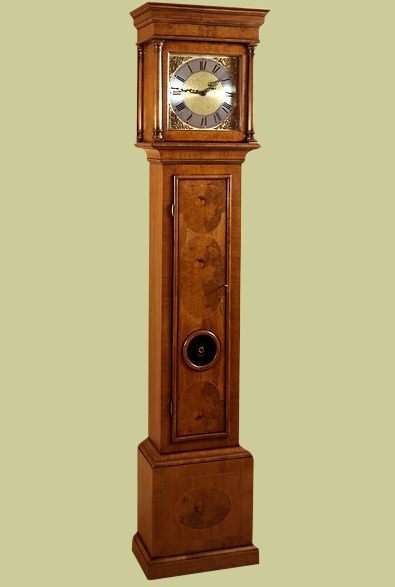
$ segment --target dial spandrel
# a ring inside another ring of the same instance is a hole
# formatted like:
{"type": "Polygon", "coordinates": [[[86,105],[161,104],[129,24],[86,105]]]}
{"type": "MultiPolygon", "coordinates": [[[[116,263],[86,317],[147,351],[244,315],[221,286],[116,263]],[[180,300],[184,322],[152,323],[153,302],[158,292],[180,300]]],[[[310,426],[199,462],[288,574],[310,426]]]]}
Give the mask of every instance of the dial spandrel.
{"type": "Polygon", "coordinates": [[[220,128],[236,129],[236,116],[234,115],[237,102],[236,89],[237,57],[217,58],[203,56],[186,58],[169,55],[170,74],[168,94],[169,100],[169,128],[215,129],[220,128]]]}

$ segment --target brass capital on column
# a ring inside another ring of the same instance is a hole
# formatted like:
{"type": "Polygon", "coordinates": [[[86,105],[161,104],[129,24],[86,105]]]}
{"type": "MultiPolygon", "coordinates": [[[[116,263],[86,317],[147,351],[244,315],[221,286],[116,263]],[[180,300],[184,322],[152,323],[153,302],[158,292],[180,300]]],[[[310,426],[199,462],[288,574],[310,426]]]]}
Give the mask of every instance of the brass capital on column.
{"type": "Polygon", "coordinates": [[[164,41],[162,40],[156,40],[153,42],[155,51],[162,52],[163,47],[164,43],[164,41]]]}

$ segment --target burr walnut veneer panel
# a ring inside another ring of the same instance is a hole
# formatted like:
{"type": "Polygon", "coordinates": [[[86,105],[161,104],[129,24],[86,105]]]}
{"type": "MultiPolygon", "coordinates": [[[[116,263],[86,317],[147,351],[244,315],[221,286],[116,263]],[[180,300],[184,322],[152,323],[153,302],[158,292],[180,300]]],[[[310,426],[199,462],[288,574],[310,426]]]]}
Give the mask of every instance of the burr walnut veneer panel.
{"type": "Polygon", "coordinates": [[[139,446],[138,458],[139,462],[139,501],[138,532],[133,541],[133,549],[148,578],[152,578],[257,563],[259,552],[252,544],[253,461],[251,454],[242,447],[186,453],[175,453],[162,457],[148,439],[139,446]],[[190,566],[182,563],[188,560],[190,566]]]}
{"type": "Polygon", "coordinates": [[[174,403],[173,426],[173,440],[211,435],[226,434],[226,418],[227,392],[226,369],[227,320],[228,227],[230,223],[229,212],[230,176],[180,176],[175,176],[174,229],[174,260],[173,353],[173,391],[174,403]],[[192,350],[190,358],[185,347],[188,336],[197,340],[197,348],[192,350]],[[197,353],[197,365],[193,361],[193,352],[197,353]],[[212,347],[212,354],[206,359],[205,354],[209,354],[212,347]],[[208,348],[205,347],[205,336],[208,348]]]}

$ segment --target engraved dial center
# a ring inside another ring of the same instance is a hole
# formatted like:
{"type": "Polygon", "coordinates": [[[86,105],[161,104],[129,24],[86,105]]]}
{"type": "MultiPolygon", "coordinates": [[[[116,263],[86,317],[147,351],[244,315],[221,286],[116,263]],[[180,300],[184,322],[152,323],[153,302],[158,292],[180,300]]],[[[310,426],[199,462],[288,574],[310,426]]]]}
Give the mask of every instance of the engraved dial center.
{"type": "Polygon", "coordinates": [[[186,90],[184,94],[184,102],[191,111],[196,114],[205,116],[217,111],[224,101],[223,88],[222,84],[215,75],[209,72],[198,72],[191,75],[186,81],[183,89],[186,90]],[[190,90],[199,90],[202,92],[208,91],[204,95],[187,92],[190,90]]]}

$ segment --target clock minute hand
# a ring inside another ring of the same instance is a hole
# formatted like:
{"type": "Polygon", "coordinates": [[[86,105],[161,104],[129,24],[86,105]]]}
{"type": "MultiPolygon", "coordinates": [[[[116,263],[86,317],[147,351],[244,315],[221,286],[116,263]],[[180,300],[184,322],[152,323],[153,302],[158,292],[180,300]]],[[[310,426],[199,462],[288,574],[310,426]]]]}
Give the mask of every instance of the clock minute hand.
{"type": "Polygon", "coordinates": [[[193,89],[185,89],[173,87],[169,88],[175,90],[176,90],[184,92],[189,92],[195,94],[199,94],[204,95],[204,91],[193,89]]]}

